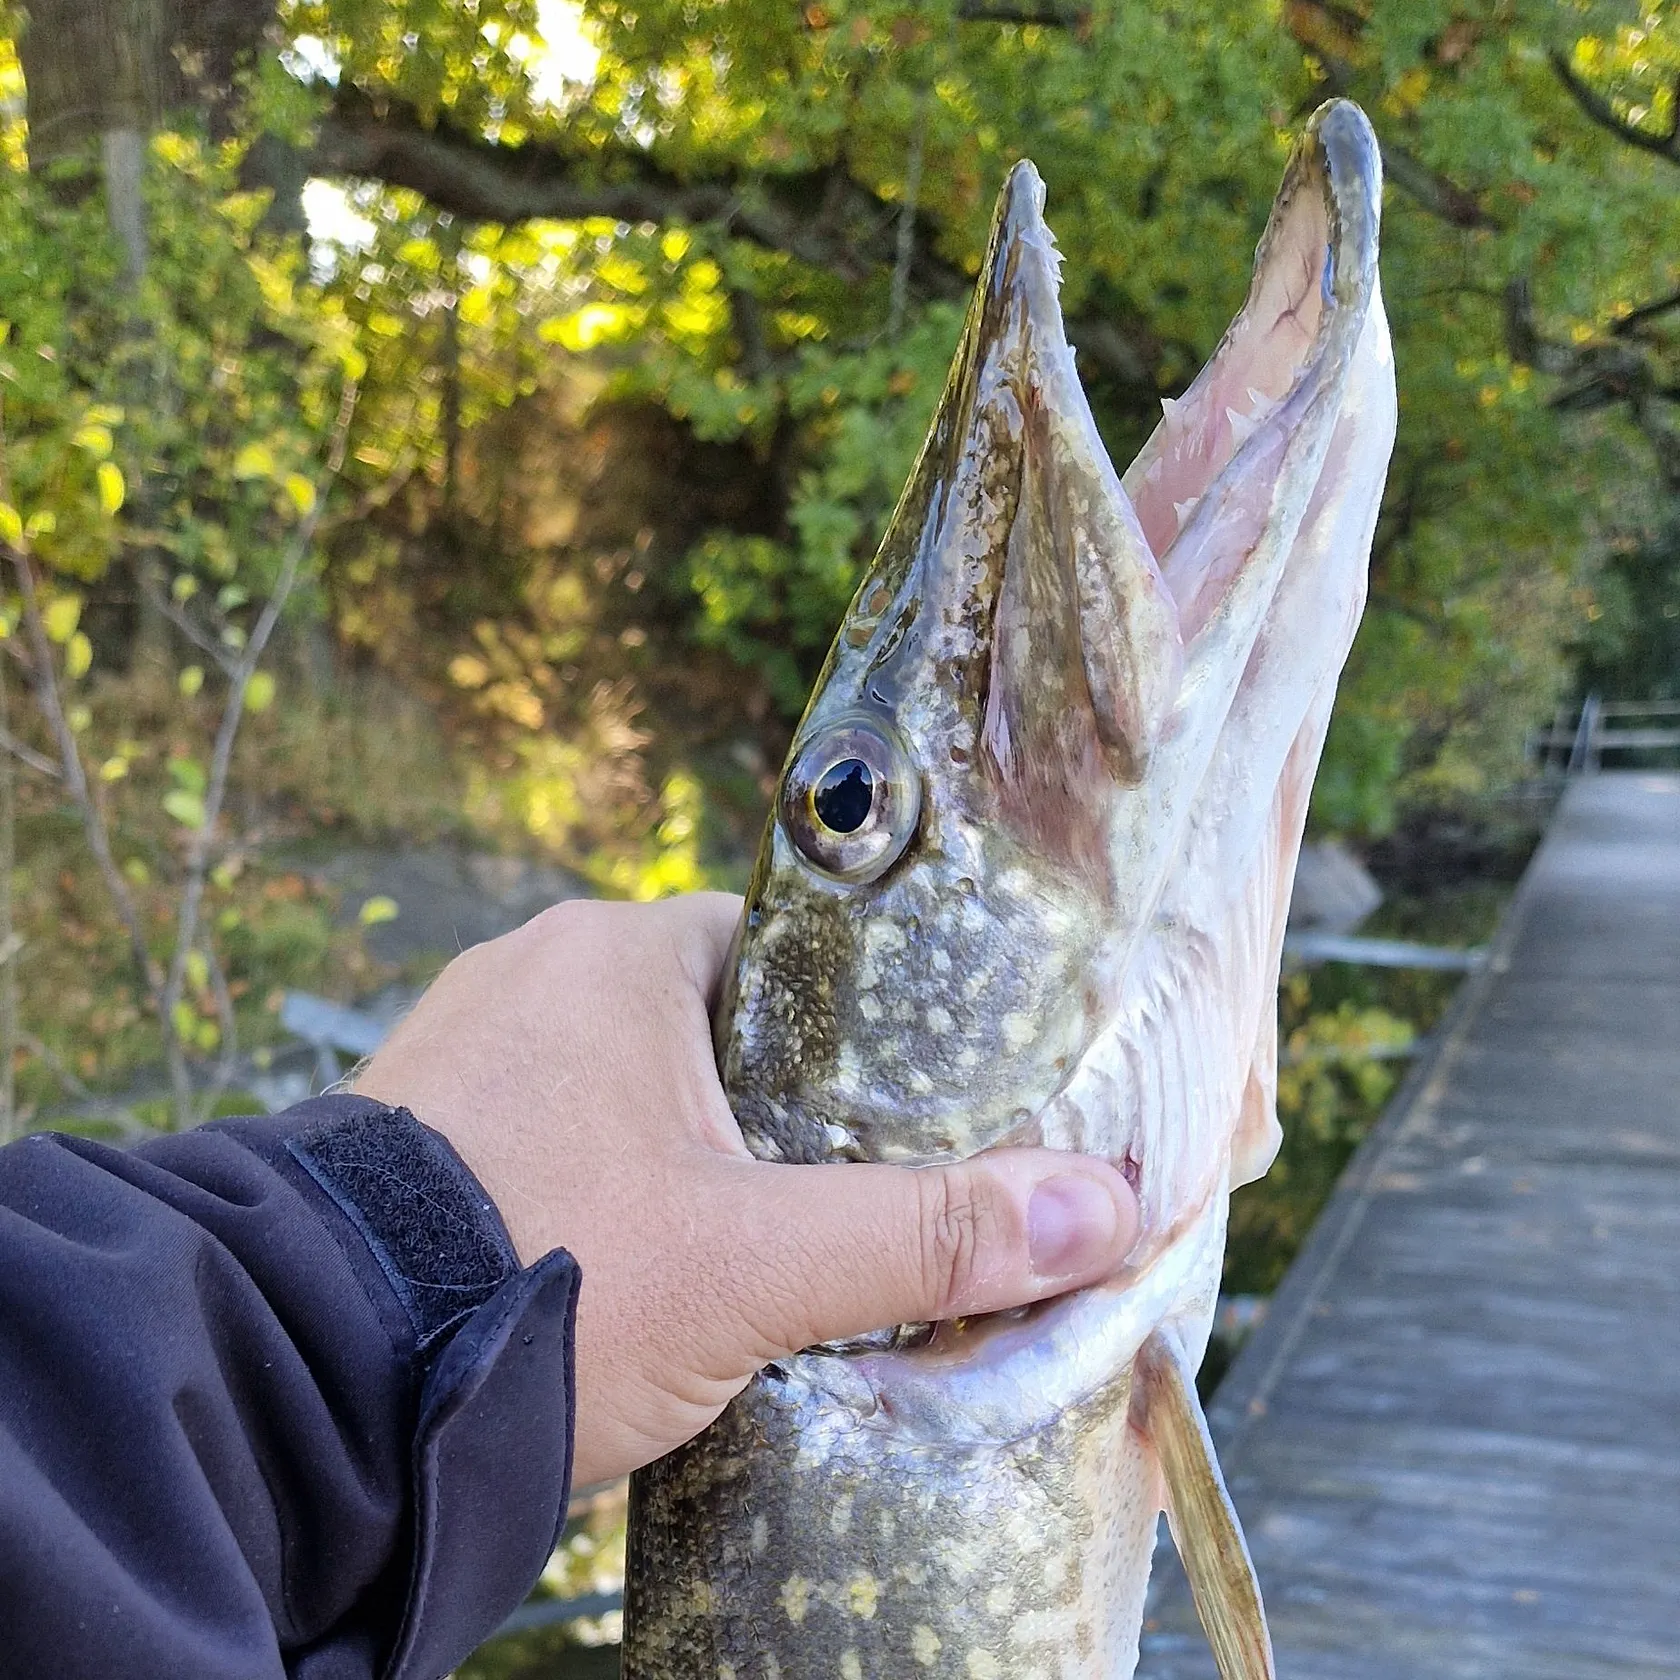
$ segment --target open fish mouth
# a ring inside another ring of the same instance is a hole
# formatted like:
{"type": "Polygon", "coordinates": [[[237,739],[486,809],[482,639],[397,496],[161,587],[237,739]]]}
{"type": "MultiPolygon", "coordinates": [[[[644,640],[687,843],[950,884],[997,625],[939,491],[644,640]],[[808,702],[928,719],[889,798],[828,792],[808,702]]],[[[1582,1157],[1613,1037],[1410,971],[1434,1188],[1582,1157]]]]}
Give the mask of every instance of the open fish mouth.
{"type": "MultiPolygon", "coordinates": [[[[1020,404],[1055,433],[1038,456],[1054,479],[1043,498],[1066,523],[1058,547],[1107,542],[1131,550],[1132,614],[1126,634],[1108,639],[1127,668],[1107,665],[1087,626],[1080,649],[1094,709],[1120,728],[1119,781],[1138,787],[1136,875],[1117,889],[1138,903],[1122,937],[1092,959],[1112,1017],[1174,856],[1159,835],[1178,827],[1252,668],[1277,659],[1279,638],[1336,637],[1342,626],[1297,616],[1278,625],[1273,605],[1298,549],[1357,548],[1334,509],[1353,425],[1372,425],[1358,414],[1338,431],[1374,361],[1386,372],[1388,352],[1376,277],[1381,173],[1373,134],[1357,109],[1337,103],[1320,112],[1295,150],[1260,246],[1248,298],[1206,366],[1182,397],[1163,400],[1163,419],[1123,477],[1114,472],[1077,375],[1057,300],[1059,260],[1043,216],[1044,186],[1030,163],[1017,164],[1003,195],[989,265],[1005,273],[1033,333],[1020,404]],[[1175,797],[1149,788],[1151,769],[1164,764],[1159,780],[1191,791],[1175,797]]],[[[1122,1160],[1141,1191],[1145,1233],[1126,1271],[1110,1283],[1015,1313],[902,1326],[806,1354],[812,1378],[861,1419],[946,1439],[1006,1439],[1031,1430],[1112,1379],[1159,1324],[1210,1318],[1220,1267],[1239,1089],[1204,1095],[1227,1111],[1193,1137],[1166,1137],[1139,1100],[1069,1100],[1082,1076],[1076,1061],[1041,1108],[983,1145],[1047,1143],[1122,1160]]],[[[995,603],[993,688],[1012,632],[1008,576],[995,603]]],[[[987,699],[987,741],[1007,756],[1012,728],[995,695],[987,699]]],[[[1199,1353],[1206,1326],[1185,1333],[1199,1353]]],[[[1104,1050],[1100,1033],[1084,1061],[1104,1050]]]]}

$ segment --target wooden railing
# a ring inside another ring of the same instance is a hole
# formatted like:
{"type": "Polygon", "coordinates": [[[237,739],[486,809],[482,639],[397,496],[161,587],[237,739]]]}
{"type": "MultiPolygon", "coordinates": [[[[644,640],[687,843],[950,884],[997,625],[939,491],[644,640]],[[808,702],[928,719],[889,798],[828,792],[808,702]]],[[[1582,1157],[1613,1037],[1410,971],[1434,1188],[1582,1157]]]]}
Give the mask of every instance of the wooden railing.
{"type": "Polygon", "coordinates": [[[1528,742],[1529,759],[1543,775],[1592,774],[1601,768],[1606,754],[1680,755],[1680,701],[1608,702],[1593,692],[1578,709],[1560,707],[1550,728],[1532,733],[1528,742]]]}

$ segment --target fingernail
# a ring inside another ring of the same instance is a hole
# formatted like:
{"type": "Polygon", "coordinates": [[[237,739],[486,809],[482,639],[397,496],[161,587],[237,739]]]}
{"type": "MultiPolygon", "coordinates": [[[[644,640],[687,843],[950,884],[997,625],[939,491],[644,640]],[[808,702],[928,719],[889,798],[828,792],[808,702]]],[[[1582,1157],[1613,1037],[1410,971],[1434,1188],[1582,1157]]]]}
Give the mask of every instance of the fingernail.
{"type": "Polygon", "coordinates": [[[1029,1254],[1034,1274],[1046,1278],[1069,1276],[1083,1271],[1109,1255],[1116,1237],[1117,1213],[1114,1198],[1102,1184],[1085,1175],[1061,1174],[1042,1181],[1032,1192],[1027,1206],[1029,1254]]]}

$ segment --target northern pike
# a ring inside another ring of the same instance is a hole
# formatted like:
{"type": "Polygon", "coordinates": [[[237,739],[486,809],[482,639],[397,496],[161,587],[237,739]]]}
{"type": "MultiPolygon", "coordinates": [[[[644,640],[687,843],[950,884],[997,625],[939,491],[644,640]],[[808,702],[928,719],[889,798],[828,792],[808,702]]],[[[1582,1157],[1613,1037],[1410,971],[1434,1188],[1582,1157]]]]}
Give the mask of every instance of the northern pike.
{"type": "Polygon", "coordinates": [[[1265,1614],[1193,1386],[1215,1310],[1230,1190],[1262,1174],[1275,1154],[1276,984],[1288,897],[1334,691],[1363,606],[1369,551],[1395,426],[1395,379],[1376,270],[1381,174],[1373,132],[1356,106],[1337,101],[1315,114],[1288,162],[1243,307],[1208,364],[1121,478],[1100,441],[1064,329],[1041,179],[1027,162],[1007,178],[954,365],[912,476],[823,668],[786,763],[714,1020],[720,1073],[749,1149],[768,1161],[935,1163],[1007,1143],[1084,1150],[1123,1163],[1141,1198],[1142,1237],[1114,1280],[1020,1312],[915,1326],[805,1351],[766,1369],[695,1442],[638,1474],[631,1490],[625,1680],[1121,1680],[1133,1674],[1158,1515],[1165,1511],[1223,1675],[1249,1680],[1272,1673],[1265,1614]]]}

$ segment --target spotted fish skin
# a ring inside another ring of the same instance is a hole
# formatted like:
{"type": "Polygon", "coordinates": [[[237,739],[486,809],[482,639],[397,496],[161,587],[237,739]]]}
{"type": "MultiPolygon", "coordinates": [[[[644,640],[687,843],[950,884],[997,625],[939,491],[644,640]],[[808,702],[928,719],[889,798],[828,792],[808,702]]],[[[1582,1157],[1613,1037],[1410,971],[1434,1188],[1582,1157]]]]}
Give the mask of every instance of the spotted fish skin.
{"type": "Polygon", "coordinates": [[[1089,1673],[1096,1655],[1124,1641],[1129,1579],[1147,1571],[1156,1512],[1143,1440],[1128,1426],[1129,1372],[1028,1438],[1008,1443],[926,1443],[886,1430],[835,1430],[829,1397],[789,1372],[772,1372],[696,1444],[671,1456],[637,1481],[631,1577],[681,1582],[634,1624],[629,1671],[636,1674],[770,1676],[1054,1676],[1089,1673]],[[1088,1487],[1099,1480],[1109,1489],[1109,1509],[1090,1501],[1088,1487]]]}
{"type": "Polygon", "coordinates": [[[1025,164],[1006,183],[961,345],[929,436],[882,547],[853,601],[796,735],[713,1020],[720,1072],[749,1149],[766,1160],[940,1162],[1004,1143],[1040,1143],[1124,1159],[1139,1189],[1143,1235],[1117,1279],[1036,1308],[805,1351],[765,1370],[702,1436],[633,1478],[624,1655],[626,1680],[862,1680],[862,1676],[1122,1680],[1133,1672],[1157,1517],[1167,1508],[1199,1593],[1231,1610],[1214,1642],[1226,1680],[1270,1676],[1269,1648],[1246,1554],[1188,1383],[1212,1324],[1230,1188],[1263,1172],[1275,1151],[1276,979],[1289,887],[1336,682],[1363,605],[1366,563],[1394,427],[1394,375],[1375,268],[1381,180],[1374,137],[1358,109],[1338,101],[1315,115],[1292,158],[1259,251],[1249,297],[1218,351],[1121,480],[1098,439],[1063,330],[1041,182],[1025,164]],[[1171,1404],[1173,1452],[1158,1452],[1149,1406],[1171,1404]],[[1175,1502],[1164,1461],[1192,1476],[1197,1499],[1175,1502]]]}

